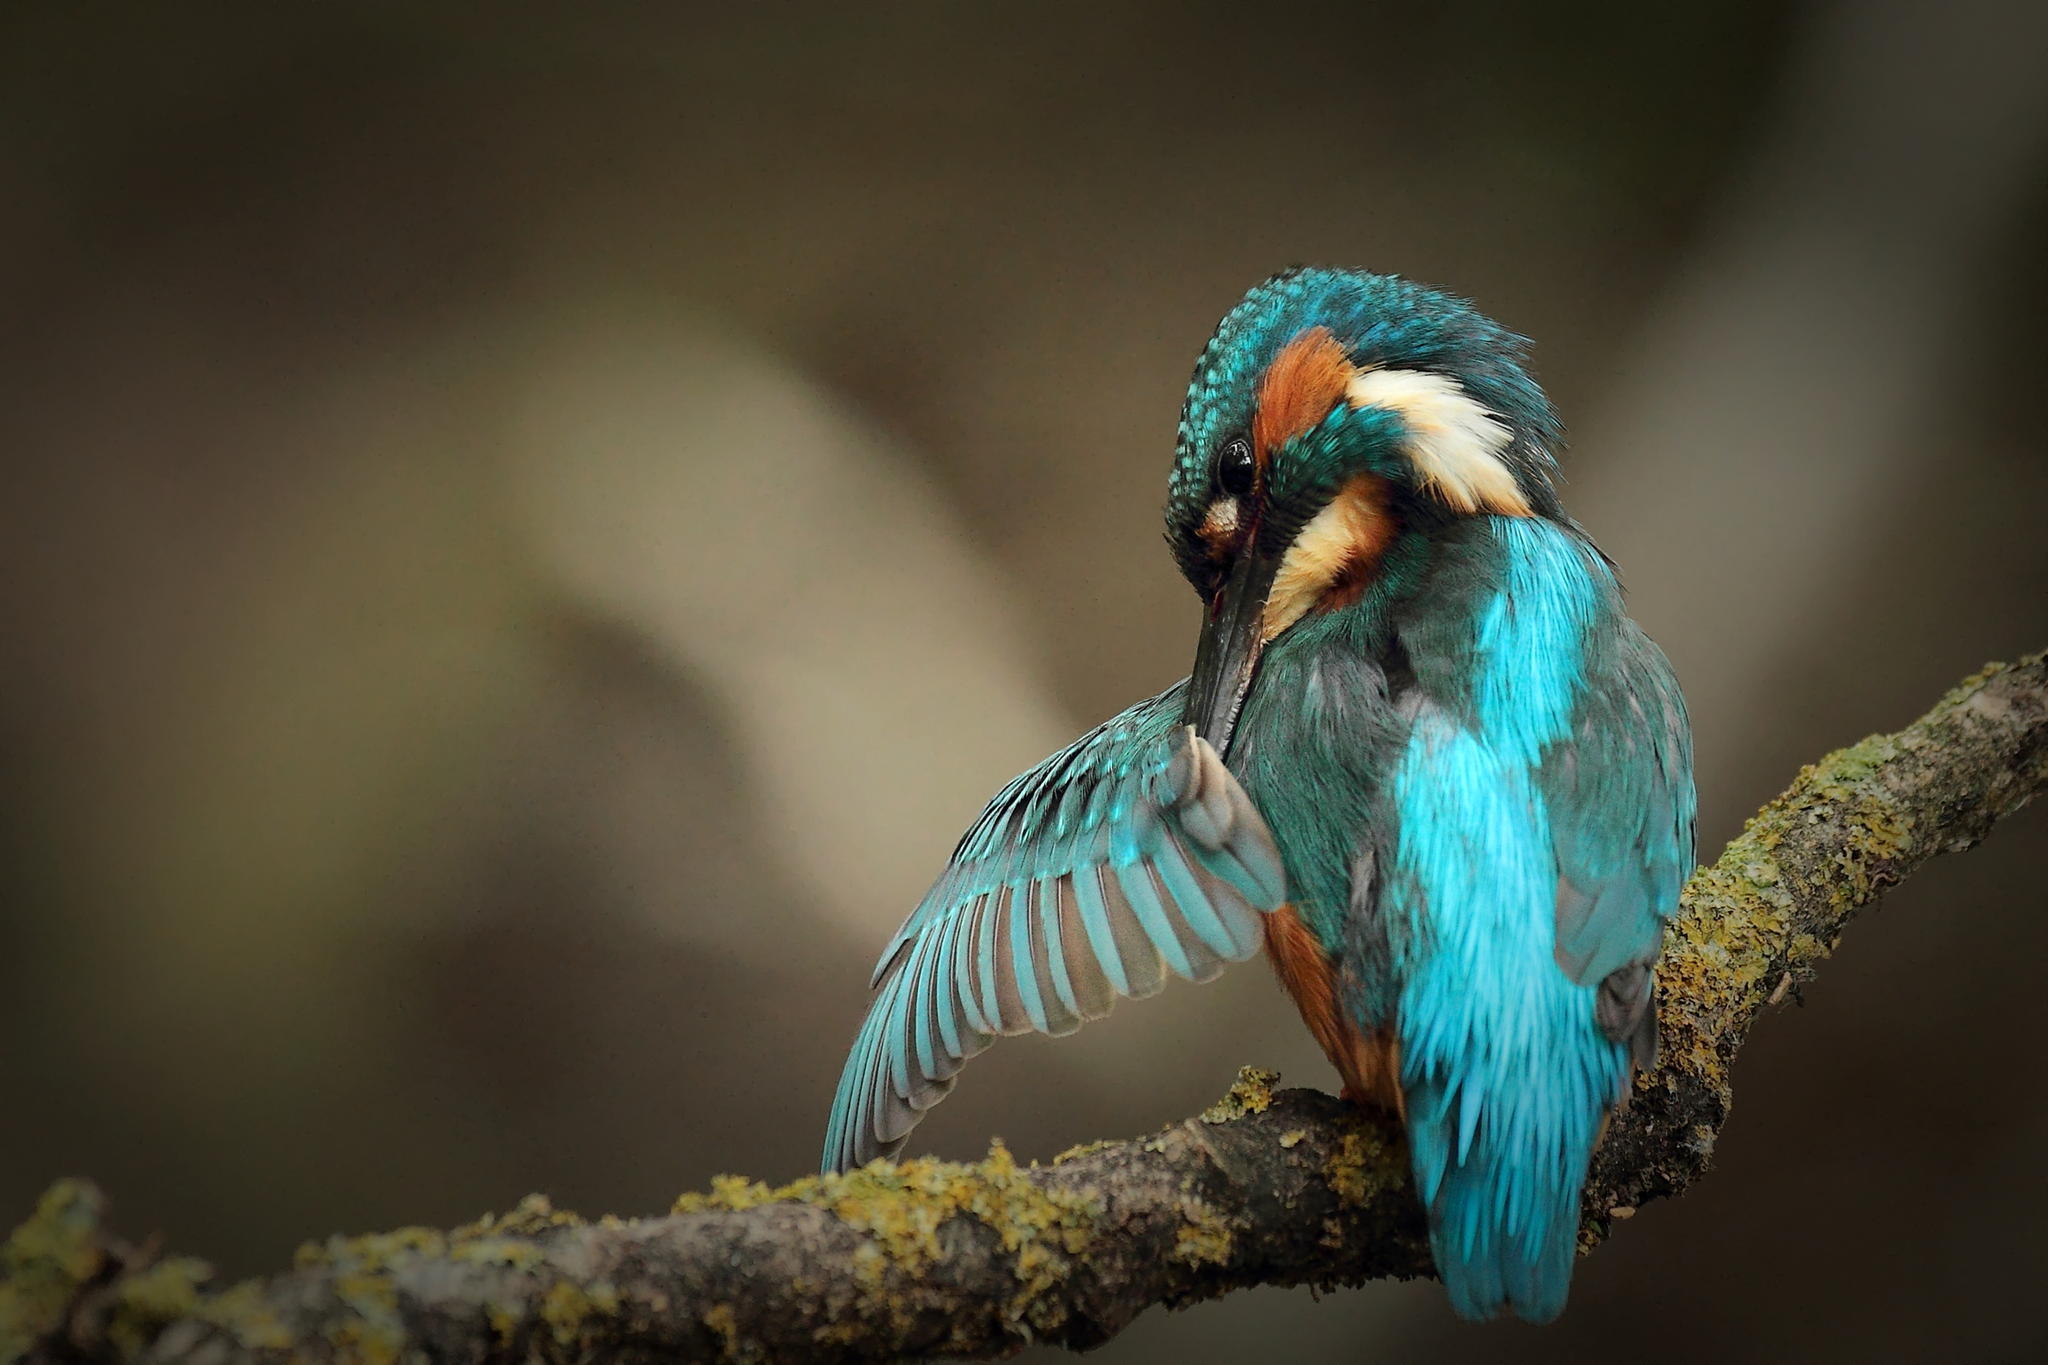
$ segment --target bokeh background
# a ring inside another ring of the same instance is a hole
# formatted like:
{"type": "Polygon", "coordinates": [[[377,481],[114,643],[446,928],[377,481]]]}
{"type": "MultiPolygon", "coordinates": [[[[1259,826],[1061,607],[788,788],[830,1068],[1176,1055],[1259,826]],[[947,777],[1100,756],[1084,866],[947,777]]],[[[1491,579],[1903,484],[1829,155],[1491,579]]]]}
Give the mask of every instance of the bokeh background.
{"type": "MultiPolygon", "coordinates": [[[[2039,414],[2048,290],[2048,8],[2025,4],[1552,3],[1533,5],[622,6],[7,6],[0,33],[0,1224],[58,1174],[89,1173],[112,1191],[120,1225],[252,1274],[327,1232],[461,1221],[537,1189],[583,1211],[653,1212],[721,1170],[781,1180],[808,1170],[873,956],[987,796],[1015,771],[1187,669],[1197,612],[1159,543],[1157,513],[1182,384],[1213,321],[1252,281],[1297,260],[1366,265],[1448,285],[1538,341],[1535,364],[1574,431],[1566,499],[1612,554],[1694,700],[1706,852],[1811,756],[1905,720],[1981,662],[2048,644],[2048,473],[2039,414]]],[[[2041,1359],[2048,1095],[2037,1037],[2048,944],[2048,811],[1904,885],[1744,1053],[1715,1175],[1682,1200],[1648,1208],[1580,1270],[1571,1312],[1551,1330],[1458,1325],[1431,1284],[1254,1294],[1141,1320],[1103,1360],[2041,1359]]],[[[1173,1121],[1212,1099],[1246,1061],[1322,1087],[1333,1079],[1263,967],[1131,1007],[1072,1040],[1013,1039],[979,1062],[918,1142],[969,1157],[997,1133],[1026,1156],[1173,1121]]]]}

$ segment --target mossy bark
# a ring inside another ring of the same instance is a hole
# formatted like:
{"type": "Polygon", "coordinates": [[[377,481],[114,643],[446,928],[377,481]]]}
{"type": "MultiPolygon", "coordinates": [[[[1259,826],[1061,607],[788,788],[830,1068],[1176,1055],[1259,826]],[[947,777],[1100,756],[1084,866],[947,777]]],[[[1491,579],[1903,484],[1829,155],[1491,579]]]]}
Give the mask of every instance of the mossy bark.
{"type": "MultiPolygon", "coordinates": [[[[1110,1337],[1151,1304],[1182,1304],[1255,1284],[1337,1285],[1431,1273],[1398,1125],[1311,1090],[1272,1091],[1272,1075],[1247,1069],[1229,1095],[1204,1114],[1141,1140],[1088,1144],[1044,1166],[1020,1167],[1000,1148],[978,1164],[914,1160],[772,1188],[727,1177],[658,1218],[585,1221],[530,1198],[510,1214],[451,1231],[413,1229],[304,1247],[293,1270],[262,1280],[217,1287],[203,1262],[140,1252],[107,1232],[100,1194],[81,1181],[58,1184],[0,1251],[0,1361],[541,1360],[865,1361],[1002,1355],[1031,1340],[1085,1347],[1110,1337]]],[[[1645,1200],[1679,1192],[1705,1169],[1730,1104],[1729,1065],[1758,1015],[1814,972],[1852,916],[1932,855],[1967,849],[2048,783],[2048,654],[1971,677],[1910,728],[1841,750],[1802,772],[1688,888],[1659,969],[1661,1054],[1609,1131],[1588,1186],[1583,1242],[1590,1247],[1645,1200]]]]}

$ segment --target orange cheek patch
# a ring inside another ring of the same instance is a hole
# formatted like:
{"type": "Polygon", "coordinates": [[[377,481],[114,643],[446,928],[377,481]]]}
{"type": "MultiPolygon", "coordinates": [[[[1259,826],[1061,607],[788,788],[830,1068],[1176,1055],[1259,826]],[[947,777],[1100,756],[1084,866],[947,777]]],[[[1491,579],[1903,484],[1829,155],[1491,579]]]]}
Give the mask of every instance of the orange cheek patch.
{"type": "Polygon", "coordinates": [[[1260,383],[1252,440],[1257,459],[1263,464],[1275,448],[1318,424],[1345,395],[1347,387],[1357,373],[1335,335],[1321,325],[1299,332],[1273,359],[1260,383]]]}
{"type": "Polygon", "coordinates": [[[1339,493],[1338,504],[1342,507],[1351,550],[1315,607],[1326,612],[1350,605],[1360,599],[1377,575],[1382,556],[1401,528],[1391,509],[1392,495],[1386,480],[1369,475],[1359,475],[1339,493]]]}
{"type": "Polygon", "coordinates": [[[1356,602],[1373,580],[1385,550],[1400,529],[1391,507],[1391,491],[1386,481],[1371,475],[1358,475],[1301,530],[1286,553],[1269,596],[1262,627],[1267,640],[1275,637],[1313,610],[1332,610],[1356,602]]]}

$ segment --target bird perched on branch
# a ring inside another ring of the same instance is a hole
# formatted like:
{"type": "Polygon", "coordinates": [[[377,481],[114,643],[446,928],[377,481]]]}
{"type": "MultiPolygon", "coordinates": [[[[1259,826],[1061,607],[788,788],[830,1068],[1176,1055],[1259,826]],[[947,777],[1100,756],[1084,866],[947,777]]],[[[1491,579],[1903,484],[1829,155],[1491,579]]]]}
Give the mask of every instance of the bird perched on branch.
{"type": "Polygon", "coordinates": [[[1402,1114],[1438,1269],[1459,1314],[1551,1320],[1566,1303],[1585,1173],[1610,1111],[1656,1048],[1653,965],[1693,857],[1694,790],[1685,706],[1663,654],[1626,615],[1613,566],[1562,509],[1551,481],[1561,434],[1554,410],[1522,364],[1522,341],[1459,300],[1398,278],[1337,269],[1293,269],[1258,285],[1226,316],[1199,358],[1182,414],[1166,509],[1169,542],[1207,611],[1191,677],[1125,711],[1007,784],[963,838],[943,874],[880,957],[873,1004],[851,1050],[831,1114],[823,1161],[829,1171],[893,1153],[970,1057],[1004,1032],[1064,1033],[1176,975],[1200,981],[1264,948],[1351,1099],[1402,1114]]]}

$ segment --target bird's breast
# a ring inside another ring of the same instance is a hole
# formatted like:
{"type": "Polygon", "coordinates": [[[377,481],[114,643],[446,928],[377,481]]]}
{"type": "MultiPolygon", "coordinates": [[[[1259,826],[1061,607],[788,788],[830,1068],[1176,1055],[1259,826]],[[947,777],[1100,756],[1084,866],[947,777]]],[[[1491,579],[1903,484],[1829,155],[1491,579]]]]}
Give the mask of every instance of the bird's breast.
{"type": "Polygon", "coordinates": [[[1344,1080],[1344,1097],[1350,1101],[1400,1112],[1404,1109],[1399,1083],[1398,1046],[1390,1028],[1364,1032],[1343,1007],[1337,968],[1290,904],[1267,917],[1265,924],[1265,944],[1279,981],[1295,1003],[1308,1030],[1344,1080]]]}

